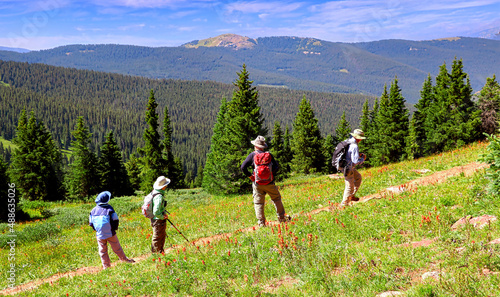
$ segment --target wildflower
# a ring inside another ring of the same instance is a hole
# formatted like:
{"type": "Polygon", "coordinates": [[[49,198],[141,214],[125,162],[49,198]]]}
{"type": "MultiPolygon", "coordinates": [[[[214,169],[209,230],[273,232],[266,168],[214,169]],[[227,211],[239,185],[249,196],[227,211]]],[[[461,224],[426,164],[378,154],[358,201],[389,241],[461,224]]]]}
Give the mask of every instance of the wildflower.
{"type": "Polygon", "coordinates": [[[231,252],[229,250],[228,252],[228,256],[230,256],[231,252]]]}

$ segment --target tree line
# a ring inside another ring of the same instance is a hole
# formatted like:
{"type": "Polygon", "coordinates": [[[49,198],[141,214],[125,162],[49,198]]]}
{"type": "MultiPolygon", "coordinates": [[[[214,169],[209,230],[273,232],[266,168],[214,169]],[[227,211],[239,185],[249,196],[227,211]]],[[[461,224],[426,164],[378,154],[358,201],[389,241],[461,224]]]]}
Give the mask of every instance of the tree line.
{"type": "MultiPolygon", "coordinates": [[[[145,109],[145,127],[142,133],[144,143],[126,162],[112,130],[107,132],[103,143],[96,150],[92,143],[92,134],[84,117],[79,117],[71,133],[72,159],[68,166],[64,166],[61,150],[52,134],[42,120],[38,119],[32,110],[29,116],[24,108],[20,114],[13,143],[18,147],[12,153],[10,166],[0,159],[0,175],[3,184],[15,183],[22,199],[47,201],[70,199],[87,199],[103,189],[109,190],[118,196],[132,194],[134,190],[149,191],[157,176],[166,175],[172,180],[171,188],[181,188],[191,186],[201,186],[210,193],[239,193],[251,185],[238,168],[253,146],[250,142],[258,135],[267,136],[270,150],[281,165],[281,177],[297,174],[326,173],[331,170],[331,156],[337,143],[347,138],[353,128],[343,113],[334,132],[324,137],[310,100],[303,96],[291,126],[275,121],[270,137],[259,101],[260,92],[253,85],[245,64],[234,83],[235,88],[231,100],[222,99],[213,130],[210,147],[204,168],[200,167],[194,180],[185,179],[182,161],[175,154],[172,140],[173,130],[168,108],[164,107],[162,123],[160,119],[155,93],[152,89],[145,109]]],[[[450,73],[444,63],[440,68],[440,73],[435,79],[435,85],[430,75],[422,86],[421,97],[411,118],[396,77],[389,88],[384,87],[382,94],[371,107],[368,99],[363,104],[359,127],[366,132],[367,138],[360,147],[369,157],[366,165],[373,166],[420,157],[458,147],[497,132],[499,119],[500,88],[495,76],[489,78],[480,93],[474,95],[461,61],[454,59],[450,73]]]]}
{"type": "MultiPolygon", "coordinates": [[[[474,95],[467,75],[463,70],[463,61],[455,58],[449,73],[445,63],[441,66],[434,85],[430,74],[423,84],[420,98],[411,117],[396,76],[389,88],[385,86],[381,95],[370,107],[369,100],[364,102],[358,127],[366,132],[367,139],[360,143],[360,148],[369,158],[364,166],[377,166],[394,162],[422,157],[456,148],[480,139],[484,139],[485,135],[497,133],[499,124],[500,88],[495,76],[488,78],[486,84],[479,94],[474,95]]],[[[253,149],[250,141],[258,135],[267,135],[259,105],[258,92],[252,86],[245,65],[235,85],[239,88],[234,93],[231,101],[223,100],[215,126],[203,176],[203,188],[212,193],[237,193],[247,189],[250,183],[239,170],[239,166],[253,149]]],[[[334,134],[322,136],[316,117],[309,101],[304,97],[300,103],[299,110],[294,119],[291,134],[287,125],[284,132],[279,121],[275,122],[270,143],[270,150],[281,165],[281,174],[285,176],[298,173],[305,174],[317,172],[326,173],[331,172],[331,157],[337,144],[349,137],[352,127],[345,118],[345,112],[341,117],[334,134]]]]}
{"type": "MultiPolygon", "coordinates": [[[[58,147],[67,150],[71,149],[72,132],[79,116],[83,117],[92,135],[91,141],[94,151],[104,143],[107,133],[113,129],[115,139],[123,153],[126,162],[145,144],[142,136],[146,124],[144,111],[150,90],[154,90],[158,105],[159,125],[163,124],[165,107],[168,107],[172,131],[173,154],[182,160],[184,174],[191,176],[190,181],[194,181],[199,171],[204,167],[214,123],[223,97],[230,97],[234,86],[210,81],[185,81],[161,79],[161,80],[84,70],[80,70],[37,64],[0,61],[0,112],[0,135],[7,140],[12,140],[15,136],[17,125],[22,109],[34,112],[37,119],[42,120],[53,136],[58,147]]],[[[350,121],[357,121],[361,112],[361,105],[368,98],[375,98],[357,94],[322,93],[263,87],[257,87],[260,93],[266,127],[270,129],[275,121],[290,125],[302,96],[306,95],[317,112],[320,128],[324,133],[333,130],[342,111],[346,109],[346,115],[350,121]]]]}

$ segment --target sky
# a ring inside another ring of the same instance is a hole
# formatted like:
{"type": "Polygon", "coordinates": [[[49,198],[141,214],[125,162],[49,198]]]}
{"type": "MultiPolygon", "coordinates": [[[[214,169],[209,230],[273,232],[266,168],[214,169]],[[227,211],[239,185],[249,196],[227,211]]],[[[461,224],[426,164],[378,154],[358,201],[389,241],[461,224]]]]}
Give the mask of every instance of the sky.
{"type": "Polygon", "coordinates": [[[124,44],[154,47],[169,46],[179,46],[190,41],[204,39],[227,33],[231,33],[253,38],[273,36],[286,36],[309,37],[335,42],[361,42],[388,39],[426,40],[459,36],[474,36],[483,30],[500,29],[500,1],[486,0],[395,0],[383,1],[367,0],[335,1],[286,1],[266,0],[244,1],[205,0],[0,0],[0,46],[36,50],[47,49],[70,44],[124,44]]]}

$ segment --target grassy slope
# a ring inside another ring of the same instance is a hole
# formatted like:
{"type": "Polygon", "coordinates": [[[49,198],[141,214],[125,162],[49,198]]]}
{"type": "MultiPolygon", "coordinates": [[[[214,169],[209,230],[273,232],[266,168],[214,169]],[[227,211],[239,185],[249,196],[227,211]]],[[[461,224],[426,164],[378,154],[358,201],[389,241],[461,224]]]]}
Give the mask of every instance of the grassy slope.
{"type": "MultiPolygon", "coordinates": [[[[199,191],[186,191],[174,194],[169,199],[169,209],[172,214],[171,219],[189,240],[233,231],[230,237],[204,245],[201,249],[204,254],[196,253],[173,228],[167,227],[168,243],[175,245],[173,251],[164,255],[149,256],[144,260],[132,265],[121,263],[107,271],[60,279],[56,284],[44,284],[35,290],[21,293],[26,296],[43,295],[60,296],[68,294],[77,296],[114,295],[150,296],[179,295],[205,296],[209,294],[222,295],[254,296],[260,294],[266,296],[373,296],[384,291],[395,290],[406,292],[407,296],[441,296],[500,295],[500,278],[496,275],[482,275],[484,267],[495,272],[500,271],[499,248],[486,243],[500,236],[497,221],[480,231],[469,226],[453,232],[449,227],[463,216],[488,214],[499,216],[499,202],[484,191],[487,182],[481,172],[471,177],[460,176],[452,178],[445,183],[422,187],[395,197],[358,204],[345,210],[325,212],[312,216],[299,215],[334,202],[340,202],[344,182],[322,176],[295,177],[280,184],[287,213],[297,216],[280,231],[277,227],[258,229],[254,232],[233,232],[255,224],[251,194],[223,197],[209,196],[199,191]],[[422,281],[420,276],[427,271],[440,271],[443,276],[440,282],[422,281]],[[436,239],[430,247],[411,248],[400,245],[424,239],[436,239]],[[422,216],[429,216],[430,223],[422,222],[422,216]]],[[[93,232],[85,223],[86,212],[94,205],[90,204],[71,207],[84,214],[71,228],[67,223],[62,232],[45,239],[17,246],[17,283],[23,283],[80,267],[100,265],[93,232]]],[[[485,144],[477,144],[456,151],[426,158],[362,171],[364,181],[359,196],[375,193],[389,186],[398,185],[421,176],[411,170],[427,168],[434,172],[477,161],[478,154],[485,151],[485,144]]],[[[148,253],[151,231],[147,220],[139,214],[140,197],[125,197],[111,200],[121,217],[119,238],[128,257],[137,257],[148,253]]],[[[274,219],[272,204],[267,204],[266,213],[269,219],[274,219]]],[[[68,220],[54,216],[52,222],[59,225],[68,220]]],[[[0,250],[1,259],[6,259],[7,250],[0,250]]],[[[6,280],[2,279],[0,285],[3,289],[6,285],[6,280]]],[[[111,253],[112,260],[117,262],[116,255],[111,253]]],[[[2,270],[10,263],[4,260],[2,270]]],[[[50,222],[37,222],[27,224],[46,224],[50,222]]]]}

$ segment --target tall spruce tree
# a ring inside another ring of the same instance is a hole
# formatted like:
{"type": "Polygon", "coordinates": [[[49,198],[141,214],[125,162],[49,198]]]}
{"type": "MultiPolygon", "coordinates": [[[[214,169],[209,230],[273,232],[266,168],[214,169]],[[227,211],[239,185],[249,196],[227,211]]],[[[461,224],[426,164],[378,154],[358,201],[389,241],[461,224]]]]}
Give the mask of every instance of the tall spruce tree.
{"type": "Polygon", "coordinates": [[[281,171],[280,169],[281,174],[286,175],[284,176],[289,176],[291,172],[291,161],[293,158],[293,153],[291,147],[291,142],[292,136],[288,125],[286,125],[284,134],[283,139],[283,149],[282,160],[283,164],[279,164],[281,165],[281,171]]]}
{"type": "Polygon", "coordinates": [[[384,85],[383,93],[379,99],[380,100],[375,102],[379,104],[374,105],[373,116],[374,116],[372,128],[370,132],[370,137],[367,138],[367,143],[369,143],[371,147],[371,151],[369,151],[368,161],[370,166],[378,166],[389,162],[388,157],[389,152],[386,143],[387,142],[386,135],[382,130],[386,128],[385,126],[386,118],[388,113],[389,105],[389,95],[387,89],[387,85],[384,85]]]}
{"type": "Polygon", "coordinates": [[[360,118],[360,129],[365,132],[366,140],[361,142],[358,144],[359,148],[360,151],[365,153],[369,155],[368,150],[369,152],[369,144],[368,140],[370,136],[369,132],[371,128],[371,124],[370,111],[368,100],[366,100],[363,105],[362,110],[362,114],[360,118]]]}
{"type": "Polygon", "coordinates": [[[207,163],[204,172],[203,187],[208,191],[212,193],[233,193],[240,192],[250,186],[250,180],[243,175],[240,169],[241,164],[249,153],[253,150],[253,146],[250,141],[254,139],[259,135],[266,136],[268,131],[263,125],[264,120],[258,102],[258,93],[255,87],[252,86],[253,81],[249,80],[249,75],[244,64],[241,72],[238,73],[238,80],[233,83],[237,88],[233,93],[232,100],[221,107],[214,129],[210,151],[207,157],[207,163]]]}
{"type": "Polygon", "coordinates": [[[447,70],[445,64],[441,65],[440,72],[436,78],[436,85],[434,88],[434,101],[427,110],[425,126],[429,149],[428,153],[432,153],[452,149],[479,139],[480,111],[476,105],[472,100],[472,89],[466,73],[463,72],[463,67],[462,60],[455,59],[453,62],[451,75],[447,70]]]}
{"type": "Polygon", "coordinates": [[[86,199],[93,195],[97,194],[100,190],[100,177],[98,171],[98,159],[91,147],[91,134],[88,128],[85,124],[82,116],[79,116],[75,130],[71,133],[74,139],[71,143],[73,150],[72,156],[74,157],[74,161],[70,165],[70,171],[68,175],[68,182],[69,194],[72,199],[86,199]]]}
{"type": "Polygon", "coordinates": [[[352,132],[350,125],[350,123],[346,120],[345,111],[344,111],[339,122],[337,127],[335,130],[335,135],[339,142],[347,139],[351,137],[350,133],[352,132]]]}
{"type": "Polygon", "coordinates": [[[385,86],[380,102],[380,107],[377,119],[378,127],[378,143],[376,144],[375,159],[381,164],[399,161],[403,159],[406,154],[406,144],[409,126],[408,111],[405,105],[405,100],[398,85],[397,77],[391,84],[390,91],[387,97],[387,90],[385,86]]]}
{"type": "Polygon", "coordinates": [[[336,137],[330,134],[328,134],[323,143],[323,151],[325,163],[324,168],[325,173],[329,173],[333,172],[332,159],[333,154],[337,145],[338,141],[336,137]]]}
{"type": "Polygon", "coordinates": [[[169,189],[177,189],[185,187],[183,169],[180,159],[174,157],[172,150],[172,135],[173,131],[171,127],[171,123],[169,115],[168,107],[165,107],[164,114],[163,132],[164,136],[162,147],[163,147],[163,158],[166,165],[166,174],[171,181],[169,185],[169,189]]]}
{"type": "Polygon", "coordinates": [[[496,81],[496,77],[494,74],[492,78],[487,78],[486,83],[480,92],[479,96],[479,107],[481,111],[481,130],[482,132],[490,135],[498,132],[500,117],[499,113],[500,107],[500,84],[496,81]]]}
{"type": "Polygon", "coordinates": [[[429,74],[423,85],[421,92],[420,91],[421,96],[419,100],[415,106],[416,109],[413,115],[412,120],[414,122],[412,127],[414,135],[414,141],[408,151],[413,155],[408,157],[421,157],[425,155],[429,152],[430,148],[427,142],[427,136],[426,131],[431,128],[425,126],[427,122],[426,118],[430,107],[435,101],[432,83],[432,78],[429,74]]]}
{"type": "Polygon", "coordinates": [[[103,190],[110,191],[115,197],[118,196],[132,195],[133,191],[125,165],[123,162],[122,153],[114,137],[114,131],[109,131],[105,138],[105,141],[101,147],[99,159],[99,169],[101,181],[101,186],[103,190]]]}
{"type": "Polygon", "coordinates": [[[20,117],[16,137],[13,142],[17,145],[17,149],[14,150],[10,172],[12,182],[16,184],[16,190],[20,192],[22,199],[30,200],[53,201],[64,199],[65,190],[63,182],[63,176],[61,158],[61,154],[50,133],[41,121],[37,121],[33,111],[28,120],[24,109],[20,117]]]}
{"type": "Polygon", "coordinates": [[[158,177],[167,175],[166,165],[162,155],[162,145],[160,136],[158,130],[159,125],[158,122],[158,116],[156,109],[158,105],[156,101],[154,91],[151,89],[146,110],[146,117],[145,115],[146,127],[143,136],[145,143],[144,147],[138,150],[142,157],[141,186],[141,190],[145,192],[150,192],[154,183],[158,177]]]}
{"type": "Polygon", "coordinates": [[[141,167],[140,160],[135,153],[133,154],[132,154],[128,162],[125,163],[125,165],[130,183],[131,186],[134,191],[136,191],[140,190],[140,186],[141,182],[140,177],[141,171],[141,167]]]}
{"type": "Polygon", "coordinates": [[[238,189],[231,184],[226,183],[226,178],[229,174],[230,162],[226,157],[227,151],[229,148],[229,143],[226,137],[226,124],[227,102],[225,98],[223,98],[221,104],[213,130],[210,149],[207,155],[206,163],[205,163],[202,186],[208,192],[213,194],[221,192],[226,193],[238,191],[238,189]]]}
{"type": "Polygon", "coordinates": [[[322,150],[323,146],[323,142],[316,117],[310,103],[304,96],[299,107],[299,111],[296,116],[293,123],[293,136],[291,146],[293,154],[293,158],[291,164],[292,170],[299,173],[303,173],[307,174],[317,172],[321,172],[325,163],[324,156],[322,150]]]}

